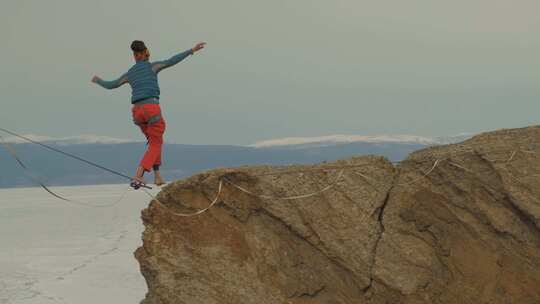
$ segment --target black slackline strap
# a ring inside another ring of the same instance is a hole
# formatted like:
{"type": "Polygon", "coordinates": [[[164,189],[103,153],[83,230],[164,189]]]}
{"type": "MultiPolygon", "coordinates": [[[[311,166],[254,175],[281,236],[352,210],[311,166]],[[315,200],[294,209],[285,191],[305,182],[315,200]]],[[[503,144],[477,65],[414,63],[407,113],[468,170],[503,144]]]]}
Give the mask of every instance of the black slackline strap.
{"type": "Polygon", "coordinates": [[[0,142],[7,152],[12,155],[12,157],[16,160],[20,167],[24,170],[26,175],[31,179],[42,187],[47,192],[55,197],[68,202],[72,202],[70,200],[58,194],[57,194],[51,190],[35,175],[31,173],[29,169],[25,164],[18,156],[16,152],[10,145],[5,142],[4,143],[3,137],[0,136],[0,142]]]}
{"type": "MultiPolygon", "coordinates": [[[[6,129],[0,127],[0,130],[4,132],[17,137],[23,139],[27,141],[41,146],[45,148],[64,155],[80,161],[86,163],[90,165],[109,172],[116,175],[127,179],[131,181],[132,178],[120,172],[110,169],[98,164],[75,155],[42,143],[29,138],[6,129]]],[[[153,189],[146,185],[145,183],[140,186],[149,189],[153,189]]],[[[10,155],[12,151],[11,150],[10,155]]]]}

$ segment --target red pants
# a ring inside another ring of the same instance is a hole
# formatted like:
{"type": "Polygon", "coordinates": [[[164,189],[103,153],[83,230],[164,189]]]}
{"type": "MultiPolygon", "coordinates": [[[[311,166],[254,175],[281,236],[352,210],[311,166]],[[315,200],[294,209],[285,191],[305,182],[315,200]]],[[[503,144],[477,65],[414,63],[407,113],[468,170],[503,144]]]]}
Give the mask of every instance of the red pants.
{"type": "Polygon", "coordinates": [[[132,109],[133,121],[138,125],[148,141],[148,147],[139,165],[144,168],[145,171],[150,171],[155,166],[161,165],[161,157],[163,141],[163,136],[166,126],[165,121],[161,115],[161,110],[159,104],[145,104],[141,105],[134,105],[132,109]]]}

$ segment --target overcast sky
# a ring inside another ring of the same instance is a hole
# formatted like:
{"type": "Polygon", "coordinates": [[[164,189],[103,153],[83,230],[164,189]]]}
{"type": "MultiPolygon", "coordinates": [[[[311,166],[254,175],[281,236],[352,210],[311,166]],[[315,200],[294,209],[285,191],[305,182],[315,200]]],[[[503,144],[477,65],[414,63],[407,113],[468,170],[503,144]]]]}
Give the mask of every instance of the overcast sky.
{"type": "Polygon", "coordinates": [[[207,41],[207,49],[160,74],[162,108],[168,124],[166,138],[170,141],[201,144],[247,144],[270,138],[340,134],[376,135],[385,133],[435,136],[538,124],[540,120],[540,17],[540,0],[455,0],[449,1],[415,0],[399,1],[329,0],[237,0],[219,1],[189,0],[178,1],[100,0],[87,1],[65,0],[3,0],[0,6],[0,86],[1,96],[0,125],[20,132],[54,136],[66,136],[88,133],[121,138],[141,138],[130,117],[129,86],[107,92],[89,82],[94,73],[105,79],[116,78],[133,64],[129,48],[132,39],[143,39],[149,47],[154,60],[162,59],[189,48],[198,41],[207,41]]]}

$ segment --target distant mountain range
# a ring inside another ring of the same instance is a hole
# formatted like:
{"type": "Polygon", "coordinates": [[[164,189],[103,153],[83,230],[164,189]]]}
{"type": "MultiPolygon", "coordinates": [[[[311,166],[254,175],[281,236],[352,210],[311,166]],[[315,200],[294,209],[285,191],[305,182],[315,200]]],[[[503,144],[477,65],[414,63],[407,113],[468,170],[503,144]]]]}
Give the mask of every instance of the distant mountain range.
{"type": "Polygon", "coordinates": [[[249,146],[258,148],[279,147],[287,147],[296,148],[303,147],[324,146],[339,145],[353,143],[393,143],[397,144],[401,143],[406,144],[433,145],[449,144],[459,142],[472,136],[469,134],[459,134],[461,135],[446,137],[438,137],[432,138],[413,135],[380,135],[374,136],[352,135],[334,135],[315,137],[293,137],[261,141],[249,146]]]}
{"type": "MultiPolygon", "coordinates": [[[[54,137],[32,134],[25,134],[21,135],[29,139],[40,142],[50,144],[54,144],[62,146],[80,144],[118,144],[125,143],[142,142],[142,140],[121,139],[112,137],[89,134],[84,134],[75,136],[59,137],[54,137]]],[[[29,142],[19,137],[13,136],[3,136],[3,141],[14,144],[25,143],[29,142]]]]}
{"type": "MultiPolygon", "coordinates": [[[[162,172],[168,180],[180,179],[202,171],[218,167],[232,167],[246,165],[270,165],[305,164],[336,160],[356,155],[364,155],[371,154],[384,156],[393,161],[403,160],[409,153],[424,147],[461,141],[471,136],[466,135],[444,138],[430,138],[408,135],[361,136],[334,135],[332,136],[276,139],[258,142],[249,146],[205,145],[166,144],[164,150],[164,164],[162,172]]],[[[20,156],[28,165],[34,174],[40,176],[48,185],[72,185],[122,183],[126,181],[119,177],[50,151],[34,144],[25,143],[21,140],[11,137],[3,137],[5,141],[10,142],[20,156]]],[[[57,138],[33,135],[24,135],[30,138],[50,145],[113,169],[131,175],[145,149],[144,142],[91,135],[57,138]]],[[[26,177],[11,156],[0,148],[0,187],[10,187],[30,186],[34,183],[26,177]]]]}

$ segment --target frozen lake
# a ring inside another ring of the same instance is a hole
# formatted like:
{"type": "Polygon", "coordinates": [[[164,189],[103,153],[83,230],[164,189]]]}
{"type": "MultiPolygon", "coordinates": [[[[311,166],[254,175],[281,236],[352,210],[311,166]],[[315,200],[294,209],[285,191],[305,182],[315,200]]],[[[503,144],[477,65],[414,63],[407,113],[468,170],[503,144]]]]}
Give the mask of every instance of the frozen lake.
{"type": "Polygon", "coordinates": [[[79,304],[94,303],[137,304],[144,298],[147,288],[133,253],[141,244],[142,223],[140,219],[140,211],[147,206],[150,200],[142,191],[129,190],[127,185],[107,185],[101,186],[55,187],[52,191],[57,191],[68,198],[82,201],[96,205],[113,204],[107,207],[86,207],[58,200],[39,188],[0,189],[0,304],[36,304],[60,303],[79,304]],[[114,203],[125,194],[121,201],[114,203]]]}

